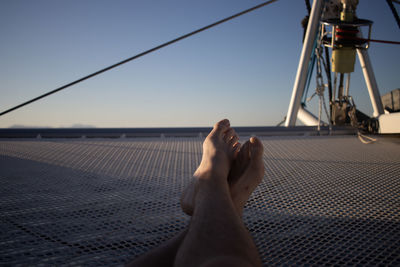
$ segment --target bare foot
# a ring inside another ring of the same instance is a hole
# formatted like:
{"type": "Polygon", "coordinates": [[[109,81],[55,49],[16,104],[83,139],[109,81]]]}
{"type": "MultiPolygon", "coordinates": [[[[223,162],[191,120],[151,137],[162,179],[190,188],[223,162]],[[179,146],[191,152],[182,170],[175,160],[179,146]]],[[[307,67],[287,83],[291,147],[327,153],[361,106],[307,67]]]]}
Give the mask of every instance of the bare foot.
{"type": "Polygon", "coordinates": [[[230,188],[231,197],[234,204],[239,215],[242,216],[244,207],[249,197],[262,180],[264,175],[263,152],[263,146],[260,140],[255,137],[251,137],[241,148],[233,164],[228,177],[228,180],[230,188]]]}
{"type": "Polygon", "coordinates": [[[238,138],[236,134],[230,126],[228,120],[224,120],[219,122],[215,125],[213,130],[206,139],[203,145],[203,156],[199,167],[194,174],[194,178],[184,191],[181,200],[181,206],[183,211],[189,215],[193,215],[195,196],[197,192],[197,186],[198,180],[204,172],[212,169],[212,166],[217,166],[213,169],[220,171],[219,177],[228,177],[229,187],[232,200],[239,215],[242,216],[244,206],[251,194],[261,181],[264,175],[264,165],[262,160],[263,154],[263,146],[260,140],[253,137],[241,147],[237,142],[238,138]],[[231,166],[227,176],[226,166],[231,166]],[[222,152],[219,159],[217,151],[222,152]],[[231,157],[233,157],[233,163],[228,161],[232,161],[231,157]],[[210,158],[213,163],[210,165],[210,158]],[[221,133],[223,138],[221,143],[221,133]],[[222,166],[218,166],[221,162],[222,166]],[[240,152],[237,151],[240,148],[240,152]]]}
{"type": "MultiPolygon", "coordinates": [[[[263,156],[263,146],[261,142],[258,138],[253,137],[243,145],[233,162],[228,177],[228,179],[231,197],[235,207],[239,215],[242,216],[243,210],[246,203],[251,194],[262,180],[264,175],[264,166],[262,158],[263,156]]],[[[196,193],[196,184],[197,182],[196,175],[194,175],[195,179],[193,179],[191,184],[186,188],[181,199],[181,205],[182,209],[186,214],[191,216],[193,214],[194,206],[194,200],[196,193]]]]}
{"type": "Polygon", "coordinates": [[[225,119],[215,124],[213,129],[206,138],[203,144],[203,154],[201,162],[198,168],[193,175],[194,179],[192,181],[182,194],[181,201],[181,207],[184,212],[189,215],[193,214],[195,197],[198,189],[198,184],[200,180],[205,180],[211,177],[215,177],[217,183],[224,183],[228,184],[227,178],[231,168],[231,165],[239,150],[240,146],[238,142],[238,137],[235,132],[230,126],[229,120],[225,119]]]}

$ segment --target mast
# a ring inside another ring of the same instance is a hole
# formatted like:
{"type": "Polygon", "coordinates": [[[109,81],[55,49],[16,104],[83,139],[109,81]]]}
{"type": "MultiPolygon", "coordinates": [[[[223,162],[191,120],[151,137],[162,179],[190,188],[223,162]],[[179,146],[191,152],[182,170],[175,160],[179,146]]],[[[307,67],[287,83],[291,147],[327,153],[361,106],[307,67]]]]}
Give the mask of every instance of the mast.
{"type": "MultiPolygon", "coordinates": [[[[331,62],[334,79],[333,86],[329,81],[330,93],[329,99],[330,111],[328,115],[329,125],[350,125],[359,128],[360,121],[356,115],[362,113],[357,110],[353,99],[349,93],[350,85],[350,76],[354,69],[356,55],[360,62],[373,110],[372,119],[364,114],[361,115],[368,118],[368,128],[373,125],[372,132],[387,133],[388,120],[390,122],[390,133],[400,132],[400,113],[396,114],[386,114],[383,107],[381,97],[367,50],[371,39],[371,31],[372,21],[358,18],[355,13],[359,0],[338,0],[334,1],[314,0],[300,58],[296,76],[285,122],[285,127],[292,127],[296,125],[296,120],[300,119],[305,125],[321,125],[321,112],[324,101],[324,90],[326,86],[322,81],[321,71],[322,47],[331,48],[332,52],[331,62]],[[318,65],[317,72],[317,86],[315,94],[320,96],[320,113],[318,119],[305,109],[301,102],[310,73],[310,69],[316,61],[318,65]],[[332,14],[326,14],[325,5],[328,5],[326,9],[332,10],[334,6],[341,11],[332,18],[332,14]],[[364,40],[360,28],[368,26],[368,36],[364,40]],[[316,58],[314,61],[312,56],[316,58]]],[[[329,68],[327,76],[331,77],[329,68]]]]}

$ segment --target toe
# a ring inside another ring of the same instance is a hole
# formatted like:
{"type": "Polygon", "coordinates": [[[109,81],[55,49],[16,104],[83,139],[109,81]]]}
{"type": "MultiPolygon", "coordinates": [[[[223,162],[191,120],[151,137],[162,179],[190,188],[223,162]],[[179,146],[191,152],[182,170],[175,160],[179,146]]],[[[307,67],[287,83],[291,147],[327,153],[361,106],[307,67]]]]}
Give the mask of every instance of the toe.
{"type": "Polygon", "coordinates": [[[248,141],[246,141],[244,145],[241,148],[239,154],[239,158],[240,156],[239,160],[242,162],[247,162],[249,160],[250,156],[249,152],[250,142],[248,141]]]}
{"type": "Polygon", "coordinates": [[[236,151],[236,153],[239,153],[241,149],[241,143],[237,141],[233,146],[236,151]]]}
{"type": "Polygon", "coordinates": [[[236,133],[234,129],[232,128],[231,128],[227,129],[227,130],[223,136],[224,141],[227,143],[229,143],[232,138],[233,137],[237,134],[236,133]]]}
{"type": "Polygon", "coordinates": [[[255,137],[251,137],[250,140],[250,154],[252,158],[256,160],[258,159],[262,159],[263,155],[263,145],[261,141],[257,138],[255,137]]]}
{"type": "Polygon", "coordinates": [[[220,121],[215,124],[213,129],[214,131],[222,134],[228,130],[230,126],[230,123],[228,119],[224,119],[220,121]]]}
{"type": "Polygon", "coordinates": [[[234,159],[236,159],[237,158],[241,148],[241,144],[240,143],[236,141],[232,146],[234,159]]]}
{"type": "Polygon", "coordinates": [[[254,137],[253,136],[250,140],[250,149],[251,165],[251,169],[257,173],[257,178],[260,182],[263,177],[265,171],[265,167],[263,163],[263,149],[264,151],[263,145],[259,139],[254,137]]]}
{"type": "Polygon", "coordinates": [[[237,134],[234,134],[230,139],[228,143],[229,143],[229,145],[233,146],[238,142],[239,138],[237,134]]]}

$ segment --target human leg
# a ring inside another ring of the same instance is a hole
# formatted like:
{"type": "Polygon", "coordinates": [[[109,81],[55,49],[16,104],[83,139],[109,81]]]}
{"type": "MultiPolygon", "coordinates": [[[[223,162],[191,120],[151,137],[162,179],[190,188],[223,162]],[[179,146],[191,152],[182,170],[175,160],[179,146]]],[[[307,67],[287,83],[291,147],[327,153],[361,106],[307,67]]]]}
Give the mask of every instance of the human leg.
{"type": "Polygon", "coordinates": [[[237,152],[237,145],[232,145],[233,141],[238,141],[231,130],[223,128],[230,126],[216,124],[213,131],[206,139],[203,145],[203,157],[202,162],[195,174],[195,183],[183,199],[183,203],[190,203],[193,198],[193,214],[189,229],[179,249],[175,259],[175,266],[260,266],[261,264],[257,250],[250,235],[241,220],[241,213],[248,197],[261,180],[264,173],[262,158],[263,148],[261,142],[254,137],[243,147],[242,154],[238,154],[236,162],[237,166],[231,170],[231,190],[228,181],[228,175],[233,161],[237,152]],[[235,197],[230,197],[233,192],[235,197]]]}
{"type": "MultiPolygon", "coordinates": [[[[263,147],[259,140],[254,138],[244,144],[239,153],[236,152],[241,145],[237,144],[238,138],[234,131],[229,126],[229,121],[223,120],[215,125],[213,130],[206,139],[204,145],[202,162],[194,175],[194,183],[188,187],[182,198],[181,205],[185,200],[188,210],[193,210],[192,205],[198,190],[197,182],[199,178],[204,178],[204,174],[210,170],[213,175],[226,177],[228,170],[229,191],[231,199],[227,201],[232,203],[237,214],[240,218],[242,215],[243,208],[249,196],[262,179],[264,172],[264,167],[262,163],[262,155],[263,147]],[[231,166],[230,169],[225,166],[231,166]]],[[[172,266],[176,255],[188,230],[185,230],[172,239],[167,242],[134,260],[127,266],[172,266]]],[[[224,253],[215,258],[211,255],[208,259],[207,265],[218,265],[225,264],[231,266],[245,266],[249,262],[242,257],[233,257],[229,254],[224,253]]],[[[252,240],[248,240],[249,235],[246,228],[242,236],[247,237],[247,244],[243,242],[242,246],[257,254],[252,240]]],[[[194,224],[197,229],[197,219],[191,221],[190,229],[194,224]]],[[[222,217],[222,223],[225,219],[223,214],[213,214],[218,217],[222,217]]],[[[258,255],[253,254],[252,259],[258,259],[258,255]]],[[[222,202],[226,203],[226,194],[222,194],[225,198],[222,202]]],[[[243,228],[241,221],[239,220],[239,228],[243,228]]],[[[221,210],[213,205],[211,209],[221,210]]],[[[208,189],[204,192],[208,194],[208,189]]],[[[242,243],[240,239],[236,241],[242,243]]],[[[238,228],[236,225],[232,228],[238,228]]],[[[219,200],[215,199],[218,204],[219,200]]]]}
{"type": "MultiPolygon", "coordinates": [[[[201,171],[209,168],[208,166],[217,164],[219,163],[213,162],[214,158],[210,155],[218,154],[219,158],[223,158],[223,163],[220,171],[223,173],[227,173],[235,155],[235,151],[237,151],[239,147],[237,143],[237,137],[232,128],[229,127],[229,120],[222,120],[216,124],[214,128],[205,140],[206,145],[210,142],[214,145],[208,146],[203,151],[203,157],[200,165],[194,174],[195,177],[200,175],[201,171]],[[217,134],[226,140],[226,144],[229,144],[230,155],[229,159],[224,157],[229,153],[225,153],[228,146],[222,146],[216,139],[217,134]]],[[[187,229],[170,240],[156,248],[141,256],[129,263],[128,266],[144,266],[148,267],[155,266],[172,266],[174,262],[177,252],[187,232],[187,229]]],[[[193,196],[195,193],[193,190],[193,196]]]]}

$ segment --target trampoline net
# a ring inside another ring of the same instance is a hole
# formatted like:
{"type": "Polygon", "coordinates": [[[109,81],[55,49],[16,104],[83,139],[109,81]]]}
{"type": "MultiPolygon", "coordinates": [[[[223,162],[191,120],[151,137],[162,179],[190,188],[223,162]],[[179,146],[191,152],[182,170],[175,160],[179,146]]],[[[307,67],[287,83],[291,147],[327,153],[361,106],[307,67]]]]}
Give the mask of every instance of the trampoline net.
{"type": "MultiPolygon", "coordinates": [[[[101,265],[105,266],[122,265],[172,237],[188,225],[189,217],[181,212],[179,204],[180,194],[188,183],[201,158],[202,138],[130,138],[126,139],[50,139],[0,140],[0,211],[1,215],[0,264],[18,266],[37,265],[101,265]]],[[[253,194],[245,209],[244,220],[256,243],[264,265],[400,265],[400,145],[382,141],[369,145],[364,145],[353,136],[321,137],[302,137],[261,137],[265,149],[264,158],[266,173],[263,181],[253,194]]]]}

